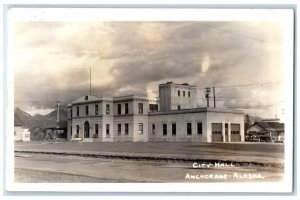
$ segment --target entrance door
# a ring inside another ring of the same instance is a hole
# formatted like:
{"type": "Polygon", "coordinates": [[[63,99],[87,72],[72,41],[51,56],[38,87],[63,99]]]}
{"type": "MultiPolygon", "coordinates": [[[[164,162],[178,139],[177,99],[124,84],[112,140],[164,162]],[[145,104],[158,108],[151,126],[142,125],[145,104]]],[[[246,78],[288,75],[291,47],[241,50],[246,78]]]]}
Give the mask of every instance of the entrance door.
{"type": "Polygon", "coordinates": [[[89,128],[90,130],[89,122],[86,121],[84,125],[84,138],[89,138],[89,128]]]}

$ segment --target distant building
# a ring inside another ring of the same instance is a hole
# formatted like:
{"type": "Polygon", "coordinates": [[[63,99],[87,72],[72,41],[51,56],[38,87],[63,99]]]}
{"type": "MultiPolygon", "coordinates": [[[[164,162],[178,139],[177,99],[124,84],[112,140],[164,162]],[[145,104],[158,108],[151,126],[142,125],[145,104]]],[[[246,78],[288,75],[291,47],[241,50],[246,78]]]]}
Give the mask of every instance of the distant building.
{"type": "Polygon", "coordinates": [[[244,115],[243,111],[226,109],[212,108],[197,108],[197,87],[186,83],[182,84],[178,84],[171,82],[159,85],[159,100],[146,97],[133,96],[135,95],[110,98],[106,97],[99,97],[92,95],[85,95],[74,101],[68,105],[68,126],[67,136],[69,140],[74,140],[108,142],[115,142],[130,141],[134,142],[161,141],[180,141],[203,142],[244,142],[244,115]]]}
{"type": "Polygon", "coordinates": [[[267,121],[255,122],[246,130],[246,133],[250,135],[268,135],[272,141],[283,141],[284,139],[284,123],[274,122],[274,120],[270,121],[272,122],[267,121]]]}
{"type": "Polygon", "coordinates": [[[30,141],[30,131],[26,128],[25,128],[23,123],[19,117],[15,114],[14,117],[14,141],[30,141]]]}

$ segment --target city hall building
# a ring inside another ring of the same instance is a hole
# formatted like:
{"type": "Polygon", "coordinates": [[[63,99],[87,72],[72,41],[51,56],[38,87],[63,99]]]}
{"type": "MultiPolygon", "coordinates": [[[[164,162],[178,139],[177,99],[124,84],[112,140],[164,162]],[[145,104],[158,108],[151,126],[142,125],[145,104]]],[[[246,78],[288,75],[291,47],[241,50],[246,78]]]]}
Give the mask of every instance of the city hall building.
{"type": "Polygon", "coordinates": [[[133,95],[109,98],[107,97],[99,97],[92,95],[85,95],[74,101],[68,105],[68,130],[67,132],[68,140],[74,141],[99,142],[123,142],[127,141],[134,142],[163,141],[215,142],[244,142],[244,111],[238,110],[203,107],[197,107],[197,87],[187,84],[178,84],[171,82],[159,85],[159,100],[146,97],[141,97],[133,95]]]}

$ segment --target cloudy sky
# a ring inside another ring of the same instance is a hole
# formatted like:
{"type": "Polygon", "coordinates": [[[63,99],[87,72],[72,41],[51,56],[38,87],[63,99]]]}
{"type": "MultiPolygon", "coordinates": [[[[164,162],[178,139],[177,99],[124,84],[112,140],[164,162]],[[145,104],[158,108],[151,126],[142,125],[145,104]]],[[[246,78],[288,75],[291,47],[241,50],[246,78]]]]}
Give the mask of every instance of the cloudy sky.
{"type": "Polygon", "coordinates": [[[267,117],[280,116],[283,102],[283,79],[282,75],[283,65],[283,36],[281,24],[275,22],[261,21],[235,22],[201,21],[179,22],[98,22],[54,21],[42,22],[24,21],[14,23],[13,47],[15,96],[15,105],[32,114],[39,113],[44,114],[53,109],[56,101],[59,100],[66,104],[89,92],[89,70],[92,69],[92,93],[99,96],[113,96],[134,94],[154,97],[158,96],[158,84],[168,81],[179,83],[189,83],[198,86],[198,106],[203,107],[207,105],[204,96],[204,88],[216,86],[216,93],[217,107],[244,109],[246,113],[267,117]]]}

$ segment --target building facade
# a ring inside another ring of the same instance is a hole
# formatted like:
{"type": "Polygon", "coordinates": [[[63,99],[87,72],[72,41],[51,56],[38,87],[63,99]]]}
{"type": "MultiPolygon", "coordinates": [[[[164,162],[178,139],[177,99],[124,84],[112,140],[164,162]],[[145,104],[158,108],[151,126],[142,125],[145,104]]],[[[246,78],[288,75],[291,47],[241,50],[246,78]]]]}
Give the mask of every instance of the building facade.
{"type": "Polygon", "coordinates": [[[130,96],[126,96],[109,98],[99,97],[92,95],[85,95],[68,105],[68,130],[67,132],[69,140],[80,140],[90,142],[123,142],[127,141],[134,142],[163,141],[217,142],[244,142],[244,111],[212,108],[197,108],[197,87],[186,83],[182,84],[168,82],[159,86],[159,100],[146,97],[130,96]]]}
{"type": "Polygon", "coordinates": [[[268,142],[284,141],[284,123],[276,122],[275,120],[273,121],[267,120],[269,121],[264,120],[260,122],[255,122],[246,130],[247,136],[251,138],[253,136],[263,141],[264,139],[268,138],[268,142]]]}

